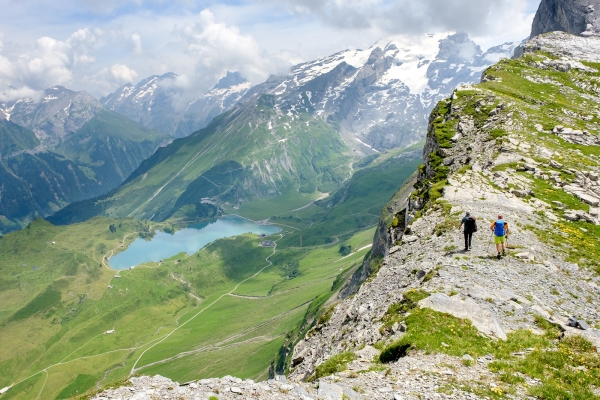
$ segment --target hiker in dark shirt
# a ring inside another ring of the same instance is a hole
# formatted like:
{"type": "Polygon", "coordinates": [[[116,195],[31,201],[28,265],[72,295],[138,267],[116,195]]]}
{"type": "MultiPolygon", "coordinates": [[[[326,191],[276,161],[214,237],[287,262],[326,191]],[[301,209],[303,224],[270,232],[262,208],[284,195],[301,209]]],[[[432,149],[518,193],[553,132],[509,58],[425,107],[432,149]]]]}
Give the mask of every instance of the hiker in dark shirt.
{"type": "Polygon", "coordinates": [[[460,224],[459,231],[464,224],[464,229],[465,247],[464,251],[469,251],[472,247],[472,237],[473,233],[477,232],[477,226],[475,217],[471,216],[470,212],[467,211],[460,224]]]}

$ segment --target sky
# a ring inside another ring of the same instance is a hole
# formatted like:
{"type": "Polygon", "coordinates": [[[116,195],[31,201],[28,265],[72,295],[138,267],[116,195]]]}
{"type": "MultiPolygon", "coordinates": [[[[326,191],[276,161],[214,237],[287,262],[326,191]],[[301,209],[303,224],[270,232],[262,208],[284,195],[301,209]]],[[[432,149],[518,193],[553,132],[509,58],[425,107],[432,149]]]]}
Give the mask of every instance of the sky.
{"type": "Polygon", "coordinates": [[[39,97],[44,89],[59,85],[75,90],[84,90],[97,97],[105,96],[124,84],[137,82],[152,75],[174,72],[179,75],[177,83],[182,91],[190,93],[204,93],[229,71],[237,71],[254,84],[264,81],[269,75],[286,73],[292,65],[322,57],[346,49],[366,49],[378,41],[396,36],[419,36],[427,33],[464,31],[484,49],[495,45],[527,38],[540,0],[223,0],[0,0],[0,102],[7,102],[26,97],[39,97]]]}

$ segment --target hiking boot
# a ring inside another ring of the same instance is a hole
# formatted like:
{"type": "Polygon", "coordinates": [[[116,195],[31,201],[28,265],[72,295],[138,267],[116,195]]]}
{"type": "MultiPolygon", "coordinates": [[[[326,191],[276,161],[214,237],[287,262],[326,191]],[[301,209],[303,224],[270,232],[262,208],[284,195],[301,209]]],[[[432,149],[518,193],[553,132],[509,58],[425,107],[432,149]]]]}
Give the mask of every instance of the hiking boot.
{"type": "Polygon", "coordinates": [[[498,253],[497,255],[497,259],[500,260],[501,258],[501,253],[498,253]]]}
{"type": "Polygon", "coordinates": [[[506,256],[505,249],[504,251],[503,249],[502,254],[503,257],[506,256]]]}

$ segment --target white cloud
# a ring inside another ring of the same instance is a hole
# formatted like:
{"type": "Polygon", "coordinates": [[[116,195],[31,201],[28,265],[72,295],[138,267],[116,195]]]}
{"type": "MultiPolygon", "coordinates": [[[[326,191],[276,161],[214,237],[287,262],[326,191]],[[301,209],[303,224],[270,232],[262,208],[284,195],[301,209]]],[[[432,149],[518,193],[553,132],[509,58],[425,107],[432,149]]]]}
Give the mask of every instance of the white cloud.
{"type": "Polygon", "coordinates": [[[196,95],[211,87],[228,71],[237,70],[253,83],[258,83],[273,73],[285,72],[290,65],[324,56],[348,48],[365,48],[390,35],[452,30],[467,31],[474,40],[484,48],[507,41],[520,39],[528,36],[532,15],[541,0],[273,0],[213,1],[200,2],[189,0],[65,0],[56,4],[40,0],[28,0],[12,4],[3,11],[2,29],[7,35],[6,39],[0,32],[0,92],[5,92],[9,86],[41,90],[61,83],[75,90],[86,90],[97,96],[105,95],[133,76],[124,70],[113,73],[114,65],[122,65],[138,74],[136,79],[172,71],[181,76],[177,90],[187,96],[196,95]],[[202,11],[202,4],[210,4],[210,10],[202,11]],[[94,21],[100,29],[91,28],[90,21],[94,21]]]}
{"type": "Polygon", "coordinates": [[[284,53],[270,54],[263,50],[255,39],[250,35],[245,35],[241,33],[238,27],[228,25],[222,22],[217,22],[214,14],[206,8],[197,17],[195,21],[175,29],[175,34],[185,42],[185,50],[192,59],[196,60],[192,73],[180,75],[174,89],[182,90],[182,105],[192,97],[205,92],[209,89],[222,77],[226,75],[227,71],[237,71],[249,81],[255,83],[263,82],[271,73],[287,71],[295,60],[284,53]]]}
{"type": "Polygon", "coordinates": [[[216,22],[213,13],[208,10],[203,10],[195,22],[178,29],[176,33],[187,42],[187,52],[198,60],[196,67],[197,72],[196,79],[205,81],[201,85],[208,85],[213,84],[216,77],[222,76],[229,70],[238,70],[246,77],[252,80],[261,79],[266,72],[262,69],[265,60],[261,58],[261,51],[259,46],[252,36],[241,34],[237,26],[230,27],[223,23],[216,22]]]}
{"type": "Polygon", "coordinates": [[[37,93],[51,86],[60,85],[70,86],[75,80],[74,72],[76,68],[85,69],[96,61],[95,57],[90,54],[98,47],[100,38],[103,36],[103,32],[99,30],[80,29],[72,34],[67,40],[63,41],[46,36],[37,39],[33,47],[28,51],[10,59],[4,56],[0,56],[0,90],[4,99],[12,98],[26,94],[37,93]]]}
{"type": "Polygon", "coordinates": [[[110,69],[110,75],[115,81],[119,83],[123,83],[132,82],[137,79],[138,75],[136,71],[130,68],[125,65],[118,64],[114,64],[110,69]]]}
{"type": "Polygon", "coordinates": [[[85,77],[87,84],[88,90],[104,95],[108,94],[124,84],[129,83],[135,83],[138,77],[138,73],[134,70],[125,65],[119,64],[115,64],[110,67],[103,68],[103,69],[91,77],[85,77]]]}
{"type": "Polygon", "coordinates": [[[23,87],[19,89],[8,87],[0,90],[0,102],[9,102],[24,98],[31,98],[35,100],[39,100],[44,93],[27,87],[23,87]]]}
{"type": "Polygon", "coordinates": [[[487,39],[500,36],[513,40],[517,37],[524,38],[528,36],[531,26],[533,3],[540,0],[376,0],[254,0],[262,4],[271,4],[275,7],[285,7],[288,12],[297,16],[308,16],[316,18],[327,26],[348,31],[377,30],[381,35],[404,34],[417,34],[448,31],[465,31],[471,35],[487,39]]]}
{"type": "Polygon", "coordinates": [[[65,85],[72,82],[72,68],[74,60],[73,53],[71,47],[65,42],[58,41],[49,37],[43,37],[37,40],[34,51],[21,57],[17,62],[17,67],[19,75],[26,85],[37,89],[41,89],[55,85],[65,85]]]}
{"type": "Polygon", "coordinates": [[[133,47],[133,50],[135,54],[140,54],[143,52],[142,41],[140,33],[136,32],[131,35],[131,39],[133,47]]]}
{"type": "Polygon", "coordinates": [[[66,42],[72,50],[75,64],[79,63],[85,65],[95,62],[95,57],[88,55],[93,52],[102,44],[100,42],[105,33],[99,29],[91,30],[85,27],[85,29],[81,29],[72,34],[70,38],[66,42]]]}

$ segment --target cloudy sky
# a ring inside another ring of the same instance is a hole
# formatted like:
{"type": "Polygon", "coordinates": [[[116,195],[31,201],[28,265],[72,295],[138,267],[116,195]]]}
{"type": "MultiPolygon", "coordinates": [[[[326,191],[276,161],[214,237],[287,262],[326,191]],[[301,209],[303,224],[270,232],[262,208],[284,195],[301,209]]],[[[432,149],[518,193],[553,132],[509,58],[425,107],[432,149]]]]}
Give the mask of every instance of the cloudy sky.
{"type": "Polygon", "coordinates": [[[259,83],[273,73],[283,73],[293,64],[327,55],[348,48],[367,48],[379,40],[396,35],[421,35],[434,32],[465,31],[484,49],[508,41],[522,40],[529,35],[532,18],[541,0],[220,0],[0,0],[0,102],[33,95],[56,84],[76,90],[85,90],[98,97],[108,94],[124,83],[138,81],[151,75],[174,71],[181,75],[181,84],[191,91],[203,92],[214,85],[228,71],[239,71],[253,83],[259,83]]]}

